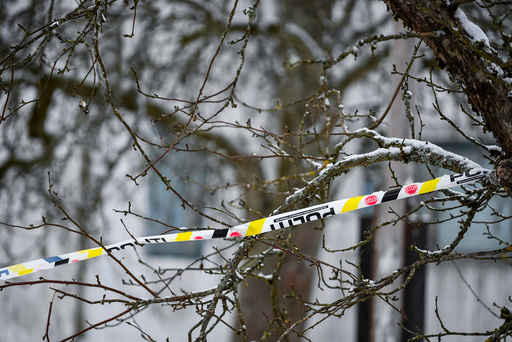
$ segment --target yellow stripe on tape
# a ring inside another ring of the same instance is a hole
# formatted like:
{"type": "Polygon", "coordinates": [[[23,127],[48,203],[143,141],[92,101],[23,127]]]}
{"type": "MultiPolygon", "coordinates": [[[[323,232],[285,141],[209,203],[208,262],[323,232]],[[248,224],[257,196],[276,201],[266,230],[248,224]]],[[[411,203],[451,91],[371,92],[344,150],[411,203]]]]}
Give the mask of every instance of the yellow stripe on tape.
{"type": "Polygon", "coordinates": [[[97,256],[102,255],[103,248],[99,247],[100,248],[94,248],[82,250],[77,252],[78,253],[83,254],[87,254],[86,258],[92,258],[97,256]]]}
{"type": "Polygon", "coordinates": [[[423,183],[423,184],[420,189],[419,194],[422,194],[434,191],[436,188],[441,178],[438,178],[431,180],[423,183]]]}
{"type": "Polygon", "coordinates": [[[95,257],[102,255],[103,251],[103,248],[99,247],[99,248],[88,249],[88,258],[92,258],[95,257]]]}
{"type": "Polygon", "coordinates": [[[185,232],[181,233],[178,233],[175,241],[189,241],[191,240],[192,232],[185,232]]]}
{"type": "Polygon", "coordinates": [[[246,236],[250,236],[260,234],[262,230],[264,222],[265,222],[265,218],[257,220],[256,220],[249,223],[249,226],[247,231],[246,236]]]}
{"type": "Polygon", "coordinates": [[[342,213],[350,211],[355,210],[357,209],[360,201],[364,196],[360,196],[356,197],[353,197],[347,200],[342,209],[342,213]]]}
{"type": "Polygon", "coordinates": [[[7,268],[14,273],[21,275],[32,273],[33,269],[34,268],[27,269],[24,265],[20,264],[16,264],[18,265],[14,265],[7,268]]]}

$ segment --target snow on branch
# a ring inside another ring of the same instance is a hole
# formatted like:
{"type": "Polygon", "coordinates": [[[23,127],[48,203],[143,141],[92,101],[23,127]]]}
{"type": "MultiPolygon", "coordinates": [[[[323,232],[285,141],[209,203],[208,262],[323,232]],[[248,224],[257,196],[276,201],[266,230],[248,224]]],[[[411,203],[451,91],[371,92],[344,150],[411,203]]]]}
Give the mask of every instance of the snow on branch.
{"type": "Polygon", "coordinates": [[[390,138],[385,137],[370,129],[364,128],[351,133],[353,138],[369,138],[375,141],[379,147],[376,150],[366,153],[351,155],[333,164],[328,165],[311,181],[304,187],[296,191],[285,200],[283,205],[274,212],[273,215],[286,210],[298,209],[308,205],[313,197],[320,189],[324,189],[333,179],[347,172],[356,167],[361,166],[365,167],[380,162],[387,162],[392,161],[405,163],[405,164],[413,162],[434,166],[449,170],[453,172],[462,172],[482,168],[479,164],[465,157],[446,150],[430,142],[413,139],[390,138]]]}
{"type": "Polygon", "coordinates": [[[385,137],[372,130],[364,128],[354,132],[355,137],[367,137],[373,140],[383,149],[399,148],[404,159],[396,161],[402,161],[406,163],[411,162],[418,162],[458,172],[471,170],[482,167],[480,165],[463,156],[447,151],[440,147],[428,141],[422,141],[414,139],[391,138],[385,137]]]}
{"type": "Polygon", "coordinates": [[[462,26],[468,35],[472,37],[475,42],[483,42],[486,46],[490,47],[489,39],[479,26],[470,21],[462,10],[458,8],[455,13],[455,17],[459,20],[462,26]]]}

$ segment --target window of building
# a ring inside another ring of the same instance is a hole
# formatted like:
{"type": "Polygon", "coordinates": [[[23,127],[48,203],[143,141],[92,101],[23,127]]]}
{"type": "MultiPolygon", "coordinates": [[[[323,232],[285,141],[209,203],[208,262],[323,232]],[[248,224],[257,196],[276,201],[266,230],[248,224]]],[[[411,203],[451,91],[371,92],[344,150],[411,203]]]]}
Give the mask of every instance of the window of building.
{"type": "MultiPolygon", "coordinates": [[[[163,183],[156,175],[152,175],[148,195],[149,217],[172,226],[189,228],[200,227],[203,223],[202,217],[188,208],[184,209],[181,200],[171,191],[167,191],[163,183]]],[[[197,158],[206,158],[202,153],[182,153],[178,152],[172,154],[172,158],[159,161],[158,166],[159,171],[169,179],[174,189],[194,204],[202,204],[202,193],[204,189],[192,182],[188,182],[187,179],[193,179],[199,182],[204,182],[207,171],[197,167],[197,158]]],[[[189,241],[166,244],[150,244],[145,247],[146,253],[156,256],[177,256],[195,258],[201,255],[204,241],[189,241]]],[[[156,235],[168,233],[170,228],[156,222],[147,221],[147,235],[156,235]]]]}
{"type": "MultiPolygon", "coordinates": [[[[491,209],[487,208],[484,211],[477,213],[471,226],[456,249],[459,252],[470,252],[488,250],[505,247],[499,243],[499,239],[510,243],[512,239],[509,220],[500,222],[498,216],[494,215],[491,209]],[[497,222],[487,226],[478,222],[497,222]],[[487,230],[488,228],[490,232],[496,238],[492,238],[487,230]]],[[[431,246],[433,249],[437,247],[442,248],[452,243],[460,231],[460,224],[455,219],[436,225],[436,232],[435,245],[431,246]]],[[[440,145],[445,149],[466,157],[478,163],[483,167],[491,169],[494,168],[481,155],[481,150],[468,143],[456,143],[454,144],[440,145]]],[[[496,197],[491,200],[490,205],[499,213],[506,215],[512,215],[512,202],[510,198],[502,198],[496,197]]],[[[441,220],[447,219],[452,215],[458,215],[460,212],[460,208],[448,211],[439,213],[437,218],[441,220]]]]}

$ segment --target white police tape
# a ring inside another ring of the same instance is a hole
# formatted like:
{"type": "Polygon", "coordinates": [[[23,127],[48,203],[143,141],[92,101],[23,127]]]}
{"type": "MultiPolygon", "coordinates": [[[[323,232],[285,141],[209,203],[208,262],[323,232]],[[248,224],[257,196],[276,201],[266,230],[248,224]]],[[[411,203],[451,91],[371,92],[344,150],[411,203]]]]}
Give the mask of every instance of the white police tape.
{"type": "Polygon", "coordinates": [[[376,205],[387,202],[432,192],[453,187],[478,180],[487,176],[491,171],[483,169],[477,169],[468,172],[443,176],[438,178],[421,183],[414,183],[398,188],[385,191],[378,191],[368,195],[348,198],[325,203],[252,221],[229,228],[219,229],[198,230],[154,236],[142,237],[112,244],[26,262],[6,267],[0,269],[0,280],[5,280],[55,267],[88,259],[122,250],[128,247],[142,246],[148,244],[176,242],[183,241],[204,240],[218,238],[231,238],[251,236],[298,225],[355,210],[376,205]]]}

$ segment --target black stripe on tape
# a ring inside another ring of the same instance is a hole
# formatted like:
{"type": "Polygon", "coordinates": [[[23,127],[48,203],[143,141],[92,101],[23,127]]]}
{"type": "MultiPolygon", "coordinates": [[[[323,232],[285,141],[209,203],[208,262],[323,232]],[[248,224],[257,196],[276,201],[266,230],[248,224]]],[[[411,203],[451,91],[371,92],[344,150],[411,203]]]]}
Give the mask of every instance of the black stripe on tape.
{"type": "Polygon", "coordinates": [[[67,259],[63,259],[55,262],[55,266],[57,266],[64,265],[69,263],[69,258],[65,258],[67,259]]]}
{"type": "Polygon", "coordinates": [[[396,200],[401,189],[391,189],[393,190],[386,191],[386,192],[383,197],[381,202],[384,202],[396,200]]]}
{"type": "Polygon", "coordinates": [[[214,230],[214,232],[212,238],[222,238],[226,237],[229,229],[227,228],[223,229],[218,229],[214,230]]]}

